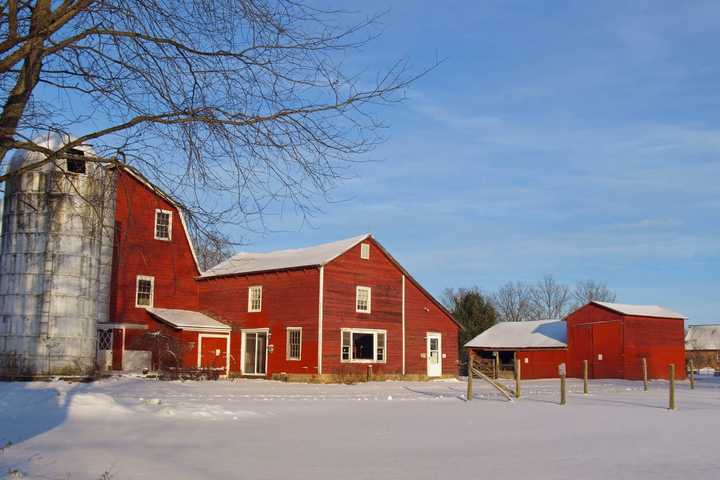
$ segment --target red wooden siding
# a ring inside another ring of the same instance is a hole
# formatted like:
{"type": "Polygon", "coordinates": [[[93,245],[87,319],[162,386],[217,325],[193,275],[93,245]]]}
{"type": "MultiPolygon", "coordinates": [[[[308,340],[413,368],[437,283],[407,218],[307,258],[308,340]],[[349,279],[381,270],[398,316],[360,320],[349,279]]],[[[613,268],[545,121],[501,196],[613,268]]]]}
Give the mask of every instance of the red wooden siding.
{"type": "Polygon", "coordinates": [[[537,349],[535,350],[524,350],[516,352],[516,357],[521,363],[521,379],[529,379],[555,378],[559,376],[559,364],[567,362],[567,349],[537,349]]]}
{"type": "Polygon", "coordinates": [[[642,357],[648,358],[648,374],[650,378],[668,378],[668,365],[674,362],[676,369],[676,377],[683,380],[686,376],[685,367],[684,338],[684,320],[645,317],[625,316],[625,378],[632,379],[642,379],[642,357]]]}
{"type": "Polygon", "coordinates": [[[138,275],[153,276],[155,280],[154,293],[154,307],[196,310],[198,306],[197,285],[194,278],[199,274],[177,209],[127,172],[120,170],[117,178],[116,223],[110,303],[110,321],[117,323],[147,323],[151,320],[143,308],[135,308],[136,279],[138,275]],[[168,241],[154,239],[155,209],[172,210],[172,239],[168,241]]]}
{"type": "Polygon", "coordinates": [[[317,268],[307,268],[236,276],[204,279],[198,281],[200,310],[216,319],[232,326],[230,370],[237,373],[241,372],[241,329],[269,328],[270,334],[268,342],[273,348],[268,354],[268,373],[316,374],[319,294],[319,274],[317,268]],[[301,350],[301,360],[286,360],[286,327],[302,327],[301,350]],[[262,310],[258,312],[248,312],[248,290],[249,286],[262,286],[262,310]]]}
{"type": "Polygon", "coordinates": [[[341,328],[383,329],[387,331],[387,341],[386,363],[373,363],[373,372],[399,374],[402,370],[402,273],[374,242],[367,240],[371,244],[369,260],[363,260],[360,256],[361,245],[357,245],[325,266],[324,270],[323,359],[322,365],[323,373],[336,373],[340,371],[355,372],[367,372],[367,364],[353,363],[341,363],[341,328]],[[371,313],[356,313],[356,286],[371,287],[371,313]]]}
{"type": "Polygon", "coordinates": [[[452,320],[414,284],[406,278],[406,372],[410,374],[425,374],[427,370],[427,359],[422,357],[426,352],[426,336],[428,332],[437,332],[442,334],[442,349],[445,356],[442,360],[442,367],[443,375],[458,375],[458,338],[459,326],[452,320]]]}

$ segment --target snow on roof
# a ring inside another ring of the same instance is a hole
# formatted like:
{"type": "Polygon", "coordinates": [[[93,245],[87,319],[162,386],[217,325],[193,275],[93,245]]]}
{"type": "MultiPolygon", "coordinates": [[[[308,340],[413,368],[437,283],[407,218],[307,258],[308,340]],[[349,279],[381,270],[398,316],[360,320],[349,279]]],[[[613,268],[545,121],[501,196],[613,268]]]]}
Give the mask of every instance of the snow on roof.
{"type": "Polygon", "coordinates": [[[679,313],[673,311],[661,306],[655,305],[634,305],[594,301],[590,303],[596,304],[626,315],[641,316],[664,318],[669,318],[686,319],[687,317],[679,313]]]}
{"type": "Polygon", "coordinates": [[[720,350],[720,325],[690,325],[685,338],[685,346],[686,350],[720,350]]]}
{"type": "Polygon", "coordinates": [[[176,328],[186,330],[208,332],[230,332],[232,327],[215,320],[208,316],[201,313],[192,311],[175,309],[153,308],[147,308],[146,310],[160,320],[176,328]]]}
{"type": "Polygon", "coordinates": [[[567,329],[564,320],[547,320],[516,322],[501,322],[488,329],[465,344],[466,347],[501,349],[544,348],[565,348],[567,344],[567,329]]]}
{"type": "Polygon", "coordinates": [[[362,241],[370,237],[370,233],[359,236],[324,244],[304,248],[283,250],[264,253],[241,252],[201,274],[202,278],[218,276],[287,269],[311,266],[320,266],[325,265],[362,241]]]}

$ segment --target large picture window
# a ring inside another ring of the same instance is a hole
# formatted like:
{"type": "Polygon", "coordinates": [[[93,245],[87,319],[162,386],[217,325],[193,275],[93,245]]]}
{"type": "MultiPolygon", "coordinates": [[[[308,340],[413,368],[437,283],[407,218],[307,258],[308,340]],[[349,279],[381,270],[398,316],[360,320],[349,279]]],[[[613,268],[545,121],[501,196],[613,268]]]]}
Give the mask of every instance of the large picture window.
{"type": "Polygon", "coordinates": [[[386,330],[342,329],[341,334],[342,338],[341,357],[342,362],[369,363],[386,363],[386,330]]]}

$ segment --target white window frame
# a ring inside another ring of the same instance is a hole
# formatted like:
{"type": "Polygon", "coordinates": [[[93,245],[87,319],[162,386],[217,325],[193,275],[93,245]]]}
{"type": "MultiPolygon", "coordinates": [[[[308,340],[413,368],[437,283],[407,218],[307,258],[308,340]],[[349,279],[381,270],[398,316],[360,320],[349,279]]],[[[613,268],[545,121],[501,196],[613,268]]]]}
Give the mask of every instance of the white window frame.
{"type": "Polygon", "coordinates": [[[154,276],[149,276],[137,275],[136,280],[135,305],[138,308],[152,308],[154,305],[154,276]],[[150,291],[150,300],[149,305],[142,305],[138,303],[139,285],[141,280],[149,281],[151,286],[150,291]]]}
{"type": "Polygon", "coordinates": [[[263,291],[263,287],[259,285],[256,285],[248,287],[248,312],[261,312],[262,310],[263,291]],[[259,290],[259,305],[257,308],[253,308],[252,295],[254,290],[259,290]]]}
{"type": "Polygon", "coordinates": [[[369,260],[370,258],[370,244],[368,243],[361,243],[361,245],[360,258],[364,260],[369,260]]]}
{"type": "Polygon", "coordinates": [[[286,361],[300,361],[302,358],[302,327],[286,327],[286,361]],[[291,357],[290,340],[290,331],[295,331],[299,332],[298,347],[298,357],[291,357]]]}
{"type": "Polygon", "coordinates": [[[355,309],[356,313],[371,313],[371,305],[372,291],[371,287],[361,286],[356,286],[356,290],[355,309]],[[362,290],[367,292],[367,310],[363,310],[359,309],[358,302],[359,298],[359,294],[362,290]]]}
{"type": "Polygon", "coordinates": [[[157,209],[155,211],[154,234],[154,239],[164,241],[172,241],[173,212],[169,210],[157,209]],[[158,226],[158,214],[168,214],[168,238],[158,236],[157,228],[158,226]]]}
{"type": "Polygon", "coordinates": [[[378,363],[382,364],[387,363],[388,354],[387,347],[388,339],[387,330],[379,329],[342,328],[340,334],[340,359],[341,363],[362,363],[367,364],[374,363],[378,363]],[[352,350],[353,340],[353,334],[373,334],[373,359],[354,359],[352,350]],[[343,359],[343,338],[345,332],[349,332],[350,336],[350,344],[349,359],[343,359]],[[378,340],[378,334],[384,334],[383,355],[383,360],[377,360],[378,340]]]}

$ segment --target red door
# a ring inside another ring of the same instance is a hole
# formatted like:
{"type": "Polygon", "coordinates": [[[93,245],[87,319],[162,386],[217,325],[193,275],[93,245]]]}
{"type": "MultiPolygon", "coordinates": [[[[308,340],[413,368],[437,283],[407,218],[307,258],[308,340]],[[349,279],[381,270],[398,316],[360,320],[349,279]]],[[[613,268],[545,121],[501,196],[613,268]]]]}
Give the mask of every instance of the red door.
{"type": "Polygon", "coordinates": [[[567,356],[577,364],[568,366],[569,370],[573,372],[577,372],[576,377],[582,377],[584,368],[583,361],[588,360],[589,377],[594,379],[593,372],[593,338],[592,325],[580,325],[573,329],[573,348],[574,352],[572,356],[567,356]]]}
{"type": "Polygon", "coordinates": [[[227,352],[227,337],[202,337],[201,342],[200,368],[212,368],[225,370],[226,366],[227,352]]]}
{"type": "Polygon", "coordinates": [[[609,322],[593,324],[592,331],[593,358],[592,363],[593,378],[623,378],[623,351],[622,324],[619,322],[609,322]]]}

